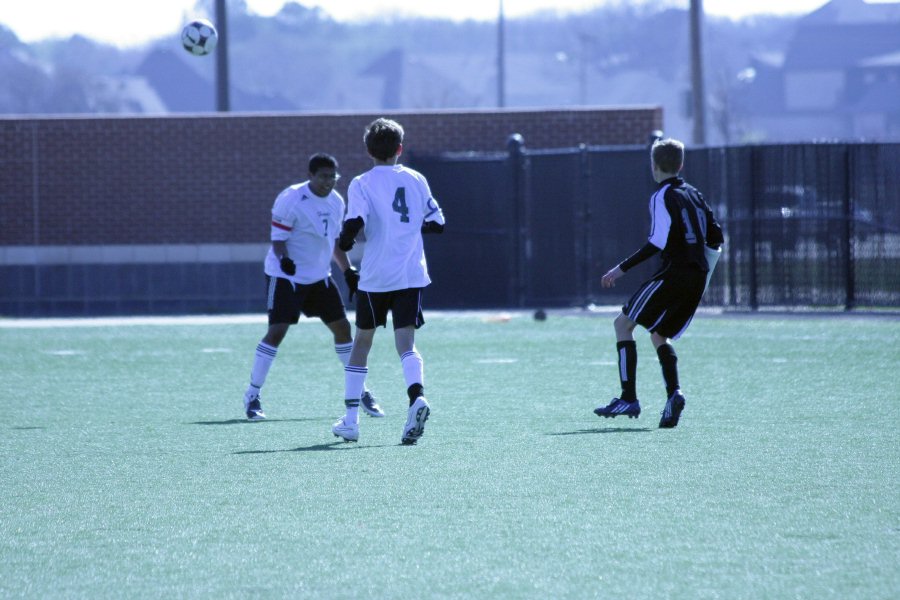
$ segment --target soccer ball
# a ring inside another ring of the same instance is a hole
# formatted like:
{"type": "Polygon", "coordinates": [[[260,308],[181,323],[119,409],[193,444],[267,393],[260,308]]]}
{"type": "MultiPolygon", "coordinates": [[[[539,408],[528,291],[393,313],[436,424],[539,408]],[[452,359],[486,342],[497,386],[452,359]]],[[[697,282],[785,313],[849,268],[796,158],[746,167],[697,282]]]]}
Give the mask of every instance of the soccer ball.
{"type": "Polygon", "coordinates": [[[213,24],[207,20],[203,19],[199,19],[191,22],[184,26],[181,35],[181,40],[184,48],[193,55],[201,56],[206,55],[213,51],[217,44],[218,38],[217,32],[213,24]]]}

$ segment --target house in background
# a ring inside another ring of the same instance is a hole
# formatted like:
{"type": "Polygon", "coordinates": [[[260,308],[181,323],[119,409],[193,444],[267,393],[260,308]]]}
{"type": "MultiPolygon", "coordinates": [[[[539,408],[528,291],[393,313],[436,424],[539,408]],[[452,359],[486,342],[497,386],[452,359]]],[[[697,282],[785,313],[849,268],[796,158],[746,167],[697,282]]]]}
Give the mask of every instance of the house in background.
{"type": "Polygon", "coordinates": [[[795,34],[783,56],[759,56],[743,73],[734,97],[732,122],[741,141],[862,140],[900,139],[900,3],[870,3],[863,0],[834,0],[799,20],[795,34]]]}

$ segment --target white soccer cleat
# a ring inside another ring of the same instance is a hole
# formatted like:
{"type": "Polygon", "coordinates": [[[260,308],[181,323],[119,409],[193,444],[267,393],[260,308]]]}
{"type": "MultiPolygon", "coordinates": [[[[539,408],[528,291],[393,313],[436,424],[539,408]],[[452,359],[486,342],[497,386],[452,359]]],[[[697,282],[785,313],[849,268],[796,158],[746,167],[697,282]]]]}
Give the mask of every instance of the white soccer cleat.
{"type": "Polygon", "coordinates": [[[332,432],[336,437],[340,437],[346,442],[357,442],[359,438],[359,426],[355,423],[347,423],[343,417],[336,422],[335,422],[332,428],[332,432]]]}
{"type": "Polygon", "coordinates": [[[408,409],[408,415],[401,440],[402,445],[414,445],[423,434],[425,423],[429,417],[430,413],[430,407],[425,398],[420,396],[408,409]]]}

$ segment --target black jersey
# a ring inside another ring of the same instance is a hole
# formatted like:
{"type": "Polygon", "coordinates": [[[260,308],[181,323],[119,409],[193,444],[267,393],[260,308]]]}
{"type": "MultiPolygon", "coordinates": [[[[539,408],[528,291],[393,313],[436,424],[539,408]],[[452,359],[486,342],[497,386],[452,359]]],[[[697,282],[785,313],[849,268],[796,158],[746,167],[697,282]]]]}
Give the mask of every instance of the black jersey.
{"type": "Polygon", "coordinates": [[[660,249],[664,267],[695,267],[706,273],[709,269],[704,248],[706,246],[718,248],[724,240],[721,228],[710,208],[699,191],[679,177],[674,177],[662,181],[650,200],[651,227],[648,242],[660,249]]]}

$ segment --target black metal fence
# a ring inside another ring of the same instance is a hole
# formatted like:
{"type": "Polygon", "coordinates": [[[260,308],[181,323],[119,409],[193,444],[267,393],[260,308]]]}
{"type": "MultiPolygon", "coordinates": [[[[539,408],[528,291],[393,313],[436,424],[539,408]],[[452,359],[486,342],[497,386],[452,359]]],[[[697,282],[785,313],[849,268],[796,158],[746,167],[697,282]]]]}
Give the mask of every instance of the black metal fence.
{"type": "MultiPolygon", "coordinates": [[[[435,283],[429,289],[430,307],[556,307],[622,303],[637,283],[657,268],[654,260],[640,266],[617,288],[601,291],[599,276],[645,242],[649,225],[648,199],[655,186],[650,176],[648,147],[593,147],[530,151],[516,135],[511,137],[508,153],[475,153],[409,157],[409,165],[425,173],[448,218],[447,234],[426,239],[429,262],[435,283]]],[[[704,300],[705,304],[753,308],[802,306],[856,308],[900,308],[900,144],[807,144],[796,145],[705,148],[687,151],[684,177],[702,191],[726,229],[726,249],[704,300]]]]}

